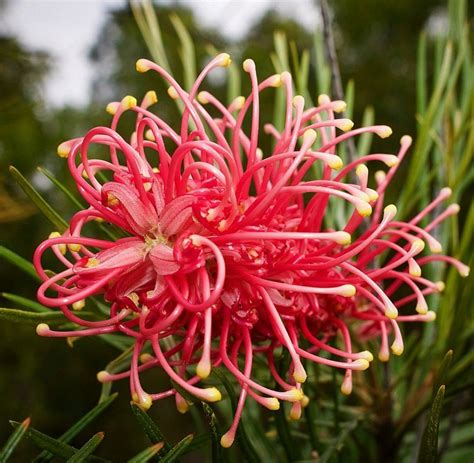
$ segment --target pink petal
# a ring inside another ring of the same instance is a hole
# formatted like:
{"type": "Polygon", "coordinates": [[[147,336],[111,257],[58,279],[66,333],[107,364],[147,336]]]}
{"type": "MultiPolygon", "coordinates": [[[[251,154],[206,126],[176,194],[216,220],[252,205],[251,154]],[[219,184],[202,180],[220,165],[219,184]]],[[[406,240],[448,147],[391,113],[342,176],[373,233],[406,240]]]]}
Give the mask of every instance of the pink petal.
{"type": "Polygon", "coordinates": [[[174,273],[179,270],[180,266],[174,259],[173,252],[172,248],[164,244],[155,245],[149,253],[149,256],[154,266],[155,270],[158,275],[169,275],[174,273]]]}
{"type": "Polygon", "coordinates": [[[105,195],[110,194],[119,200],[118,210],[124,211],[124,217],[127,221],[134,232],[141,235],[144,235],[156,228],[158,221],[158,216],[155,209],[149,205],[143,203],[138,194],[132,187],[115,182],[109,182],[104,185],[102,190],[105,195]]]}
{"type": "Polygon", "coordinates": [[[165,206],[161,215],[160,220],[161,231],[166,236],[171,236],[177,234],[183,226],[192,216],[192,205],[195,200],[192,196],[187,195],[176,198],[165,206]]]}

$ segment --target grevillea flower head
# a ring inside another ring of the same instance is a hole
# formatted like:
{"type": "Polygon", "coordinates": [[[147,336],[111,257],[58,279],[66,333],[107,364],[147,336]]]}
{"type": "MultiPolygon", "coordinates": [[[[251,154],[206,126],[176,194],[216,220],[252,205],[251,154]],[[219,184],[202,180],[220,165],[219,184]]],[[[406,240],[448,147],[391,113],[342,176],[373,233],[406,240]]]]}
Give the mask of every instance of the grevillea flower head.
{"type": "Polygon", "coordinates": [[[464,276],[470,269],[452,257],[441,255],[441,245],[430,232],[443,220],[458,211],[458,205],[451,205],[430,219],[451,193],[445,188],[424,210],[407,222],[396,219],[397,207],[384,204],[384,194],[412,141],[404,135],[398,154],[368,154],[345,165],[335,151],[348,139],[370,132],[384,138],[392,134],[389,127],[381,125],[352,129],[352,120],[334,117],[345,109],[345,103],[321,95],[317,106],[306,108],[303,96],[293,95],[291,75],[286,72],[258,81],[254,62],[246,59],[242,65],[252,84],[249,96],[236,98],[228,107],[200,86],[209,71],[230,64],[229,54],[221,54],[207,64],[188,93],[163,68],[144,58],[137,62],[138,72],[154,71],[169,84],[169,97],[181,100],[183,109],[180,127],[172,127],[149,108],[158,101],[154,91],[147,92],[141,103],[129,96],[106,107],[112,118],[110,127],[94,127],[85,136],[60,144],[58,154],[67,158],[70,172],[88,206],[74,215],[65,234],[54,233],[36,249],[34,264],[43,282],[38,291],[39,302],[60,309],[68,319],[82,329],[56,332],[43,323],[36,328],[39,335],[53,337],[76,337],[118,332],[135,340],[129,369],[120,373],[100,372],[97,378],[103,383],[129,378],[132,399],[146,409],[156,400],[174,396],[179,410],[185,412],[189,404],[176,389],[146,393],[139,381],[143,371],[159,366],[182,390],[210,403],[222,399],[217,388],[198,385],[218,365],[232,374],[240,385],[240,397],[230,430],[222,437],[222,446],[231,446],[248,395],[269,410],[278,410],[281,400],[292,402],[291,416],[297,419],[308,400],[301,387],[307,378],[305,363],[314,362],[345,370],[341,391],[348,395],[352,389],[352,371],[367,369],[374,356],[368,351],[354,352],[351,339],[380,338],[379,360],[388,361],[389,345],[396,356],[404,351],[399,323],[434,321],[435,313],[428,310],[425,296],[442,291],[443,284],[422,277],[422,267],[438,260],[456,266],[464,276]],[[282,130],[260,119],[260,94],[276,88],[285,95],[286,105],[282,130]],[[94,319],[81,318],[79,311],[89,297],[102,295],[109,308],[94,319]],[[136,113],[135,130],[127,140],[116,131],[120,119],[127,110],[136,113]],[[42,256],[47,249],[55,253],[63,269],[54,274],[43,269],[42,256]],[[111,223],[108,241],[87,235],[93,221],[111,223]],[[257,356],[265,362],[275,381],[259,382],[253,364],[257,356]],[[368,163],[385,162],[389,171],[375,173],[375,187],[370,189],[368,163]],[[287,372],[277,369],[274,358],[284,350],[291,360],[287,372]],[[273,150],[263,152],[264,139],[273,139],[273,150]]]}

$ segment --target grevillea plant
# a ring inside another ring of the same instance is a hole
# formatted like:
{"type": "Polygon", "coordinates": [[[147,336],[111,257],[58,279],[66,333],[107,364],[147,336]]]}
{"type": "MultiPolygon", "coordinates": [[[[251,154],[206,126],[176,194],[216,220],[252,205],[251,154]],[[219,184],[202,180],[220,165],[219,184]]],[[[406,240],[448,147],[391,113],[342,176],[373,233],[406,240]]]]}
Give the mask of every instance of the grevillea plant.
{"type": "Polygon", "coordinates": [[[384,124],[353,129],[352,120],[334,117],[345,110],[345,103],[321,94],[317,107],[305,107],[304,97],[293,94],[292,77],[287,71],[259,81],[254,61],[247,59],[242,65],[251,82],[251,92],[227,106],[200,86],[214,68],[229,66],[230,56],[223,52],[207,64],[187,93],[163,68],[145,58],[137,61],[138,72],[155,72],[169,84],[168,94],[184,106],[180,127],[172,127],[149,107],[158,102],[154,90],[147,93],[139,105],[131,95],[106,106],[113,118],[110,127],[94,127],[84,136],[60,144],[58,154],[67,158],[69,170],[88,207],[74,214],[65,233],[54,233],[35,250],[34,265],[43,282],[38,291],[38,300],[46,306],[59,308],[80,330],[55,331],[45,324],[38,324],[37,334],[50,337],[75,337],[120,333],[135,340],[129,368],[119,373],[100,371],[98,381],[105,383],[128,378],[133,400],[146,410],[157,400],[174,396],[179,412],[187,411],[186,393],[211,403],[222,399],[218,388],[198,385],[219,365],[230,372],[240,386],[240,395],[231,426],[220,441],[225,448],[232,445],[247,397],[272,410],[278,410],[281,401],[291,402],[291,416],[297,420],[309,399],[303,392],[307,374],[303,363],[313,362],[345,370],[341,391],[351,394],[353,371],[366,370],[373,359],[372,352],[354,350],[352,340],[380,339],[379,360],[389,361],[390,351],[401,356],[404,348],[399,323],[433,321],[436,313],[429,311],[425,296],[442,291],[444,284],[423,277],[423,267],[438,260],[455,266],[464,277],[470,269],[452,257],[441,255],[441,245],[431,233],[441,221],[458,212],[458,205],[442,206],[451,193],[447,187],[426,207],[409,221],[398,221],[396,205],[384,205],[384,194],[413,140],[403,135],[398,154],[370,154],[353,159],[345,165],[336,153],[341,143],[368,132],[386,138],[392,130],[384,124]],[[281,86],[287,100],[282,131],[260,119],[260,94],[281,86]],[[145,391],[140,380],[141,373],[155,367],[163,369],[176,386],[164,391],[145,391]],[[109,308],[98,321],[80,316],[87,298],[102,295],[109,308]],[[327,221],[327,214],[345,202],[351,207],[343,228],[334,230],[327,221]],[[91,221],[112,223],[117,238],[107,240],[90,237],[91,221]],[[136,113],[135,131],[125,140],[116,129],[126,110],[136,113]],[[41,262],[46,251],[52,251],[63,268],[55,273],[47,272],[41,262]],[[274,382],[256,381],[254,364],[258,357],[266,364],[274,382]],[[291,361],[287,372],[279,370],[274,359],[286,350],[291,361]],[[384,162],[389,170],[376,172],[373,189],[368,165],[384,162]],[[273,149],[264,152],[262,139],[271,138],[273,149]],[[436,210],[438,215],[422,227],[420,223],[436,210]]]}

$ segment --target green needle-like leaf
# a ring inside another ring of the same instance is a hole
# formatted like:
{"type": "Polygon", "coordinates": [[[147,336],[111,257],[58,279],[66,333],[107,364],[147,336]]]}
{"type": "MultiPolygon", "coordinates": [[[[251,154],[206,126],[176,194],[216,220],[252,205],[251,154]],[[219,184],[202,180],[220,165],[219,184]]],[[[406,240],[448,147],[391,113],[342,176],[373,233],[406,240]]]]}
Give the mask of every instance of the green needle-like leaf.
{"type": "Polygon", "coordinates": [[[184,453],[187,448],[191,443],[194,437],[193,434],[188,435],[179,442],[170,450],[166,454],[161,460],[160,458],[160,463],[169,463],[174,462],[184,453]]]}
{"type": "Polygon", "coordinates": [[[26,307],[39,313],[49,312],[51,309],[42,305],[35,301],[24,297],[9,293],[0,293],[0,296],[12,302],[16,303],[21,306],[26,307]]]}
{"type": "Polygon", "coordinates": [[[162,442],[155,444],[152,446],[147,448],[129,460],[128,459],[128,463],[145,463],[147,462],[162,450],[164,444],[165,443],[162,442]]]}
{"type": "Polygon", "coordinates": [[[217,418],[211,406],[204,402],[202,402],[202,406],[208,423],[209,425],[212,442],[212,463],[219,463],[224,461],[222,447],[220,444],[220,439],[221,433],[219,430],[219,426],[217,418]]]}
{"type": "Polygon", "coordinates": [[[26,273],[34,279],[38,281],[40,280],[39,276],[38,276],[32,263],[10,250],[0,245],[0,258],[1,258],[11,263],[21,270],[26,273]]]}
{"type": "Polygon", "coordinates": [[[104,432],[98,432],[87,441],[72,457],[67,460],[68,463],[80,463],[84,461],[93,453],[103,440],[104,436],[104,432]]]}
{"type": "Polygon", "coordinates": [[[63,192],[72,204],[80,209],[84,209],[84,206],[72,193],[67,187],[54,176],[55,175],[45,168],[40,166],[36,169],[50,180],[61,192],[63,192]]]}
{"type": "Polygon", "coordinates": [[[152,418],[135,403],[131,402],[131,407],[132,411],[141,427],[142,427],[149,440],[153,444],[163,443],[163,452],[160,452],[160,454],[164,454],[172,448],[172,447],[166,439],[156,423],[152,419],[152,418]]]}
{"type": "Polygon", "coordinates": [[[34,187],[13,165],[9,167],[10,172],[21,188],[37,207],[50,221],[54,225],[58,231],[62,232],[66,230],[68,226],[67,222],[62,218],[34,187]]]}
{"type": "Polygon", "coordinates": [[[30,418],[27,418],[18,426],[10,436],[3,448],[0,451],[0,463],[6,463],[13,452],[25,434],[30,424],[30,418]]]}
{"type": "MultiPolygon", "coordinates": [[[[65,443],[69,442],[75,437],[87,426],[102,414],[111,404],[115,400],[118,395],[116,392],[109,397],[105,400],[97,405],[80,419],[59,438],[58,441],[65,443]]],[[[54,456],[49,452],[43,452],[37,457],[36,457],[33,463],[45,463],[50,461],[54,456]]]]}
{"type": "Polygon", "coordinates": [[[441,363],[436,376],[433,386],[433,400],[438,392],[440,387],[447,384],[447,379],[450,372],[450,368],[453,356],[453,351],[449,350],[445,355],[441,363]]]}
{"type": "Polygon", "coordinates": [[[433,402],[427,424],[422,437],[418,458],[418,463],[435,463],[437,459],[439,424],[441,413],[445,392],[445,386],[441,385],[438,390],[435,398],[433,402]]]}
{"type": "MultiPolygon", "coordinates": [[[[36,445],[45,450],[47,450],[57,456],[65,460],[70,458],[79,450],[57,439],[51,437],[31,427],[26,432],[26,436],[33,441],[36,445]]],[[[95,462],[105,462],[108,460],[93,456],[89,456],[86,461],[95,462]]],[[[13,421],[9,421],[15,428],[22,425],[20,423],[13,421]]]]}
{"type": "Polygon", "coordinates": [[[33,325],[40,323],[58,323],[66,321],[64,315],[61,311],[50,311],[46,312],[38,313],[16,309],[6,308],[0,308],[0,320],[5,321],[16,323],[28,324],[33,325]]]}

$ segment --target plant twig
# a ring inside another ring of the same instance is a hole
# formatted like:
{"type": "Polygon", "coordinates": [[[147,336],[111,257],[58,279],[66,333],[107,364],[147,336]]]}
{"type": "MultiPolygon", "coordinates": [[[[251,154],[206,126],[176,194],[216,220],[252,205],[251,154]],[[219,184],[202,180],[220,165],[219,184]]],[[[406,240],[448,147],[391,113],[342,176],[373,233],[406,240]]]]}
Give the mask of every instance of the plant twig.
{"type": "MultiPolygon", "coordinates": [[[[339,66],[335,46],[333,32],[331,23],[330,12],[327,0],[320,0],[320,7],[323,24],[324,43],[327,59],[329,63],[331,72],[331,85],[334,99],[344,100],[344,94],[339,66]]],[[[352,138],[347,140],[348,153],[349,163],[356,159],[356,150],[354,142],[352,138]]]]}

